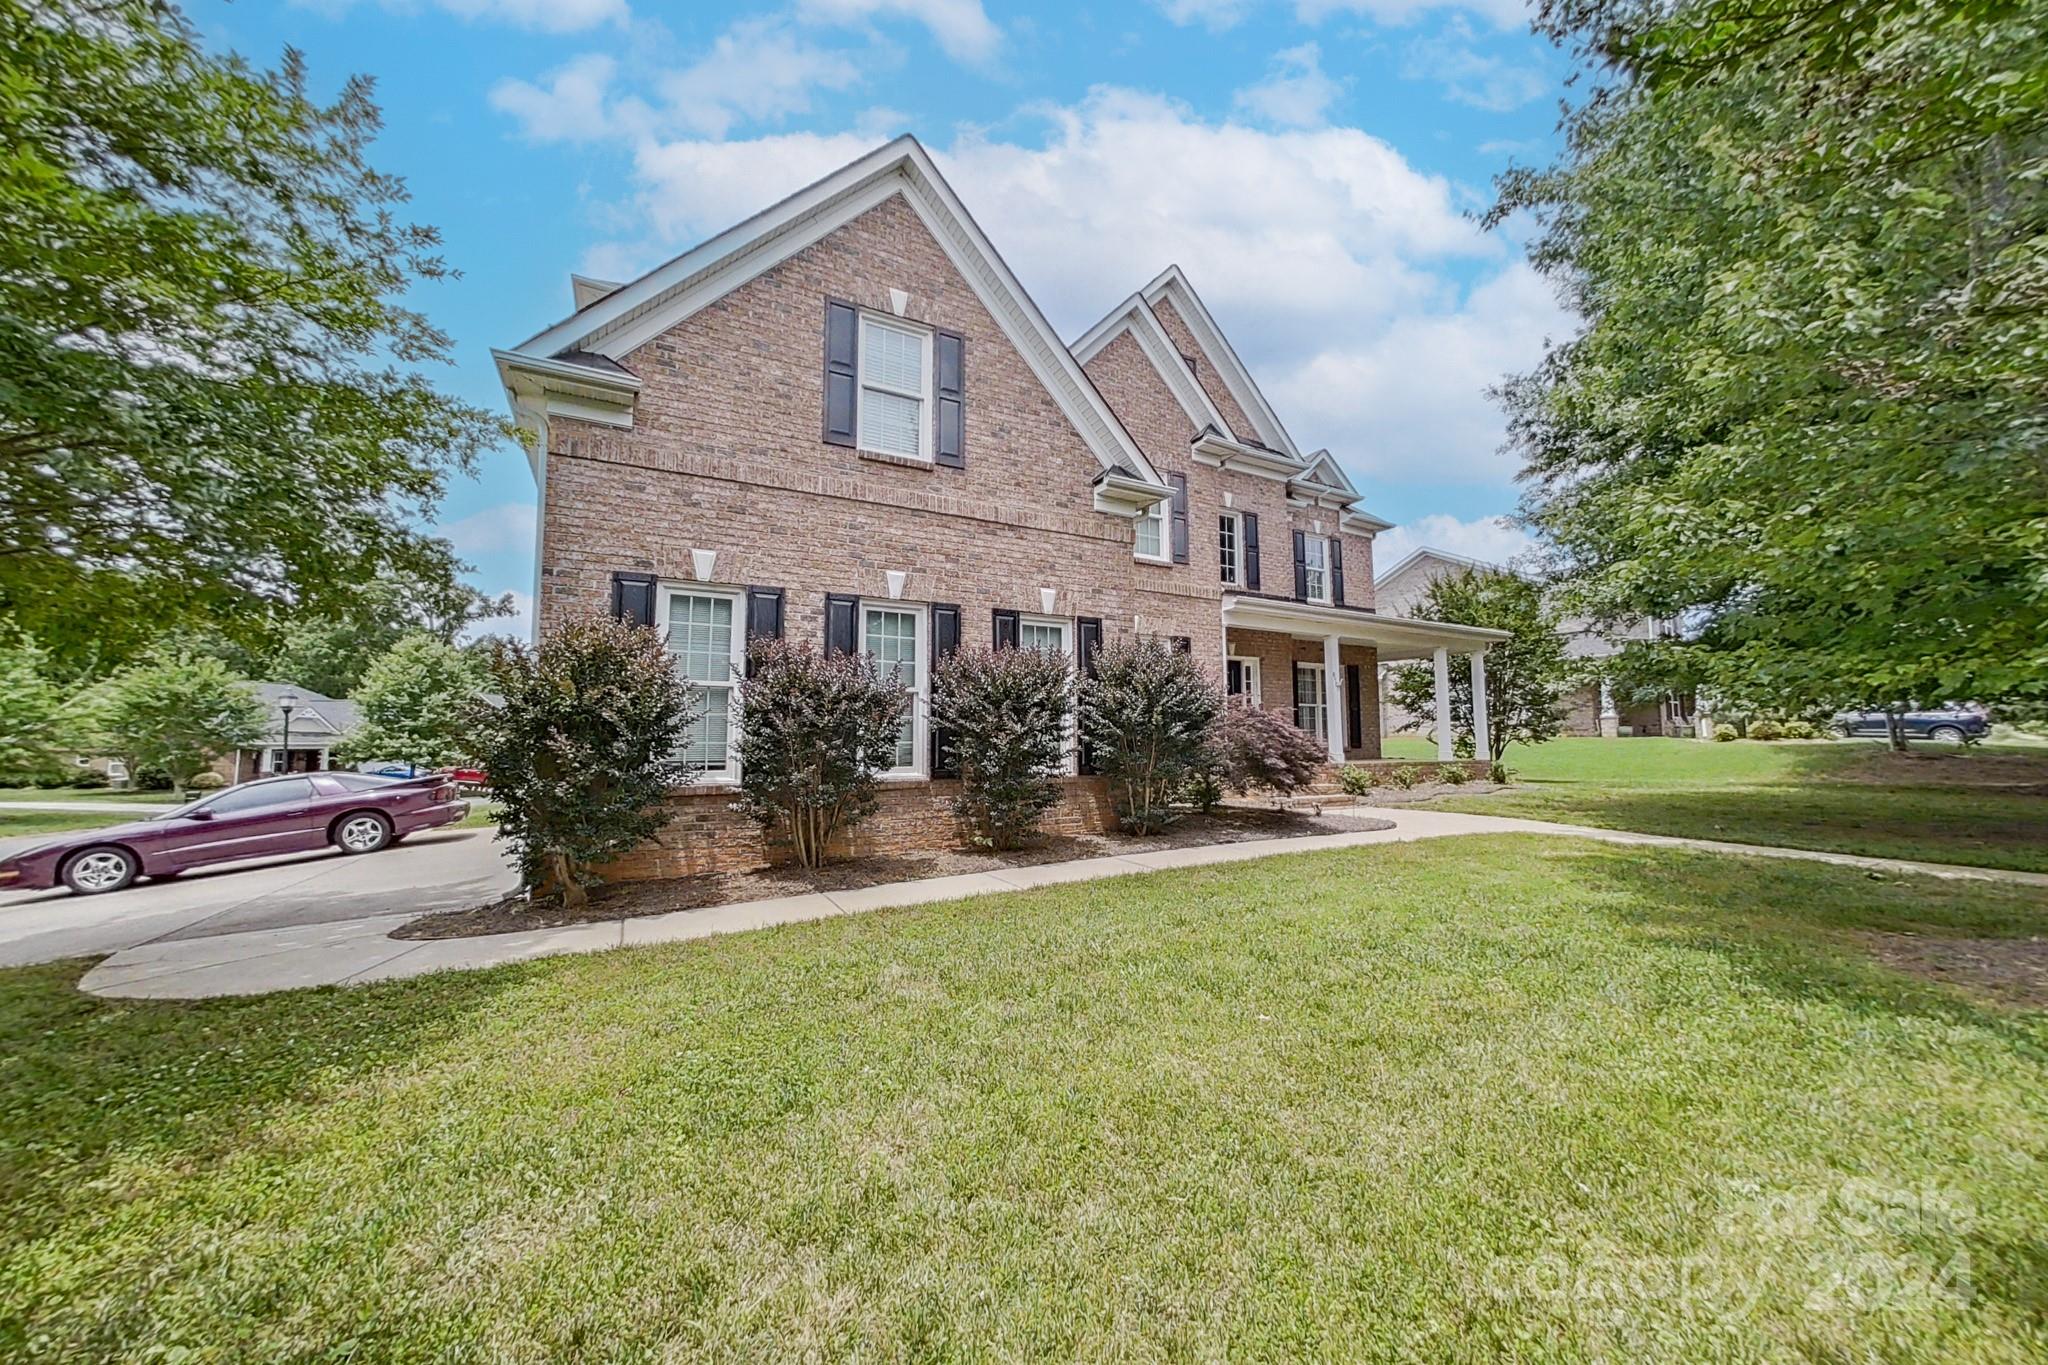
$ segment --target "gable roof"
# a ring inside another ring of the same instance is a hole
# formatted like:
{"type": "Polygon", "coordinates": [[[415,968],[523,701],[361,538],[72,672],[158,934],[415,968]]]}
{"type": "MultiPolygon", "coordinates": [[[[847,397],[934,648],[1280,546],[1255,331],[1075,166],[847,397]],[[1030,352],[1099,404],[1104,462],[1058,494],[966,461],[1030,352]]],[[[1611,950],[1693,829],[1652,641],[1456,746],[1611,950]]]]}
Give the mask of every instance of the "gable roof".
{"type": "Polygon", "coordinates": [[[1155,307],[1164,298],[1183,319],[1230,392],[1254,426],[1254,432],[1235,434],[1242,439],[1252,439],[1299,460],[1303,457],[1277,415],[1178,265],[1171,265],[1139,292],[1144,302],[1155,307]]]}
{"type": "Polygon", "coordinates": [[[512,390],[511,376],[531,363],[544,366],[578,353],[575,365],[588,370],[592,356],[619,363],[633,350],[893,196],[900,195],[916,213],[1106,471],[1132,476],[1147,484],[1163,482],[915,138],[906,135],[884,145],[636,279],[598,297],[516,347],[495,354],[512,390]]]}
{"type": "Polygon", "coordinates": [[[1184,364],[1175,345],[1142,295],[1134,292],[1069,347],[1083,368],[1120,336],[1129,333],[1198,431],[1210,427],[1227,439],[1236,440],[1225,417],[1184,364]]]}
{"type": "Polygon", "coordinates": [[[1375,580],[1376,588],[1387,584],[1426,561],[1434,561],[1463,570],[1475,570],[1494,573],[1512,573],[1537,582],[1536,577],[1509,566],[1458,555],[1425,546],[1411,552],[1396,564],[1378,574],[1375,580]]]}

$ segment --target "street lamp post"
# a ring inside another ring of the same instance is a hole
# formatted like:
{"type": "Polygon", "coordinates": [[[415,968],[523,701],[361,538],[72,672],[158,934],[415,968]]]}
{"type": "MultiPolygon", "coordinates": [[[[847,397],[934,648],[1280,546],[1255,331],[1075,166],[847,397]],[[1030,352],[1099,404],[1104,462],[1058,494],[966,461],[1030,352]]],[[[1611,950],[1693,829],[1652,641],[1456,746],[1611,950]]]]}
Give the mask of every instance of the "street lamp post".
{"type": "Polygon", "coordinates": [[[295,693],[287,692],[279,696],[278,703],[283,717],[280,771],[288,772],[290,768],[290,730],[291,716],[300,698],[295,693]]]}

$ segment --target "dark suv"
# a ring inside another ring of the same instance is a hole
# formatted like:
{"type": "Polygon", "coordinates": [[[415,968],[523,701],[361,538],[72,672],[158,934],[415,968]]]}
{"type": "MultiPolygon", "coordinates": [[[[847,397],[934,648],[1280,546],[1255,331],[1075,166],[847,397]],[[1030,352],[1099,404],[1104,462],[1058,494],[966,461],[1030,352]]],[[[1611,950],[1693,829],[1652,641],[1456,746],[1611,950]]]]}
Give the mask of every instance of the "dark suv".
{"type": "MultiPolygon", "coordinates": [[[[1906,737],[1949,743],[1958,743],[1984,737],[1990,728],[1987,719],[1981,711],[1945,710],[1909,711],[1901,717],[1906,737]]],[[[1833,720],[1834,729],[1844,737],[1863,736],[1888,737],[1887,712],[1881,711],[1840,712],[1833,720]]]]}

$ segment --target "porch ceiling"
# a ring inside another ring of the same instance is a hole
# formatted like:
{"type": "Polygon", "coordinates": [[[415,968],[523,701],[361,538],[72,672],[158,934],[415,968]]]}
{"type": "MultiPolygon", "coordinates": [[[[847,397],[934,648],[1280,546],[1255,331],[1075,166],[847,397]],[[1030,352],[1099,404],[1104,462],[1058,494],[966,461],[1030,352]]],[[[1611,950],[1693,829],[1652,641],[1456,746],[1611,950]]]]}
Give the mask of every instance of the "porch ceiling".
{"type": "Polygon", "coordinates": [[[1333,635],[1341,642],[1373,646],[1383,662],[1431,657],[1439,647],[1460,655],[1479,652],[1510,637],[1506,631],[1387,615],[1360,608],[1320,605],[1245,593],[1225,593],[1222,612],[1224,627],[1283,633],[1297,638],[1322,640],[1333,635]]]}

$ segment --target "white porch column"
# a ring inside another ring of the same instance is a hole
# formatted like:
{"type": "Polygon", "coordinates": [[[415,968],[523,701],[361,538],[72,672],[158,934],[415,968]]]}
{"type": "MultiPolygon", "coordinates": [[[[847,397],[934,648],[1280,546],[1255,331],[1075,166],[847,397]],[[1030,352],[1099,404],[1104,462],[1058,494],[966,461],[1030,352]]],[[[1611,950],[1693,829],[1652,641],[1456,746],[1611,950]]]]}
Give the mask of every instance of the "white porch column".
{"type": "Polygon", "coordinates": [[[1448,648],[1438,647],[1433,654],[1434,673],[1435,728],[1439,761],[1451,761],[1454,756],[1448,656],[1448,648]]]}
{"type": "Polygon", "coordinates": [[[1345,760],[1344,746],[1345,714],[1342,702],[1342,670],[1338,637],[1326,634],[1323,644],[1324,699],[1328,758],[1331,764],[1341,766],[1345,760]]]}
{"type": "Polygon", "coordinates": [[[1477,650],[1470,655],[1470,664],[1473,699],[1474,757],[1486,761],[1491,755],[1485,660],[1485,650],[1477,650]]]}

